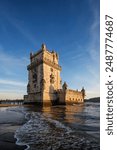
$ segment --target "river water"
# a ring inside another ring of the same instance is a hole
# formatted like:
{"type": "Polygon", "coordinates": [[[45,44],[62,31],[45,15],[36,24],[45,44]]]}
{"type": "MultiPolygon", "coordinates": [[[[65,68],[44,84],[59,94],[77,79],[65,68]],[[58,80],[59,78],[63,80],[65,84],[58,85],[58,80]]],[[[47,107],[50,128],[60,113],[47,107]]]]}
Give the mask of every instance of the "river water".
{"type": "MultiPolygon", "coordinates": [[[[14,111],[18,111],[25,114],[26,120],[25,124],[16,130],[15,134],[15,138],[17,138],[17,144],[20,145],[27,145],[27,149],[25,150],[99,150],[100,144],[100,105],[99,103],[89,102],[85,102],[84,104],[72,105],[63,106],[59,106],[45,107],[41,108],[33,106],[28,107],[24,107],[17,109],[14,108],[14,111]]],[[[12,110],[13,112],[13,107],[12,110]]]]}

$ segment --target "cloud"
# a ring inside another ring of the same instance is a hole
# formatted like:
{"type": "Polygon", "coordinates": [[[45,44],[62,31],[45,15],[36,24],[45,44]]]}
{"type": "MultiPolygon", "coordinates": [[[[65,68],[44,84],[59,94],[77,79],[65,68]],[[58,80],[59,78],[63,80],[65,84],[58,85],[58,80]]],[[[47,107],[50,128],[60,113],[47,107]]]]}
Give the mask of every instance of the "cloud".
{"type": "Polygon", "coordinates": [[[26,74],[26,67],[29,61],[28,59],[23,56],[23,57],[16,56],[10,55],[4,50],[3,46],[0,46],[0,62],[1,66],[0,67],[0,99],[5,99],[9,98],[13,99],[18,98],[22,98],[24,94],[25,91],[26,93],[26,87],[27,83],[24,80],[24,74],[26,74]]]}
{"type": "Polygon", "coordinates": [[[26,94],[26,83],[25,82],[15,81],[7,79],[0,79],[0,99],[12,99],[21,98],[22,100],[23,96],[24,95],[26,94]]]}
{"type": "MultiPolygon", "coordinates": [[[[24,23],[22,20],[15,17],[9,12],[2,10],[2,14],[3,16],[8,22],[9,23],[14,27],[18,30],[17,31],[21,33],[25,38],[26,39],[30,41],[33,45],[37,46],[38,44],[38,42],[27,28],[28,27],[26,27],[23,25],[24,23]]],[[[3,23],[4,29],[4,31],[7,32],[7,28],[6,26],[6,30],[4,25],[3,23]]]]}
{"type": "Polygon", "coordinates": [[[14,56],[6,53],[6,52],[3,48],[1,49],[0,50],[0,65],[1,63],[0,72],[1,76],[12,77],[22,76],[23,75],[19,73],[19,72],[24,70],[29,62],[29,61],[26,57],[22,56],[24,57],[14,56]]]}
{"type": "Polygon", "coordinates": [[[91,89],[89,90],[87,90],[86,92],[86,96],[87,100],[88,98],[99,97],[100,93],[98,89],[97,90],[91,89]]]}
{"type": "MultiPolygon", "coordinates": [[[[88,47],[88,51],[91,58],[95,63],[99,58],[99,52],[100,44],[99,39],[100,41],[100,36],[99,31],[100,33],[99,29],[100,21],[99,14],[99,10],[98,10],[94,8],[92,8],[92,12],[94,16],[94,19],[92,24],[89,30],[91,39],[90,40],[89,46],[88,47]]],[[[99,61],[98,62],[99,64],[99,61]]]]}
{"type": "Polygon", "coordinates": [[[97,5],[98,4],[94,5],[94,1],[92,0],[90,1],[91,9],[93,14],[93,18],[94,18],[92,23],[89,29],[90,37],[90,41],[88,45],[87,46],[87,51],[89,55],[90,59],[90,63],[86,64],[86,71],[88,75],[88,76],[87,80],[91,82],[88,83],[87,96],[88,98],[93,97],[99,96],[100,94],[100,33],[99,29],[100,23],[99,8],[98,9],[97,5]]]}
{"type": "Polygon", "coordinates": [[[26,64],[24,63],[28,63],[29,61],[26,57],[12,56],[14,55],[7,54],[5,50],[3,48],[1,49],[0,50],[0,63],[10,65],[16,65],[20,66],[18,65],[22,66],[26,64]]]}
{"type": "Polygon", "coordinates": [[[0,93],[0,98],[1,100],[10,99],[23,99],[23,97],[24,93],[20,91],[21,92],[15,91],[16,92],[12,91],[3,91],[1,92],[0,93]]]}
{"type": "Polygon", "coordinates": [[[2,84],[14,86],[19,86],[23,87],[24,86],[25,88],[26,84],[26,83],[18,81],[16,81],[5,79],[0,79],[0,84],[2,84]]]}

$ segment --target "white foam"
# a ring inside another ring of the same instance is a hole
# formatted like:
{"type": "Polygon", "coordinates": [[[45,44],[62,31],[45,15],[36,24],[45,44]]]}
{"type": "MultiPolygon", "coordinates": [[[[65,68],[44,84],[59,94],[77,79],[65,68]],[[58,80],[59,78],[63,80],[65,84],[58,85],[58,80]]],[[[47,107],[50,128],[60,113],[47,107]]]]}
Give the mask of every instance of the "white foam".
{"type": "Polygon", "coordinates": [[[15,137],[17,140],[16,144],[21,145],[27,145],[27,146],[26,150],[30,149],[30,144],[35,144],[39,142],[40,140],[40,138],[44,140],[45,136],[49,134],[51,135],[52,130],[49,124],[50,123],[54,125],[56,129],[57,128],[61,128],[64,129],[64,132],[69,133],[72,131],[70,128],[65,126],[65,125],[60,122],[56,120],[54,120],[50,118],[46,117],[39,112],[30,112],[32,113],[27,113],[26,116],[25,116],[28,121],[22,126],[18,129],[17,129],[15,133],[15,137]]]}
{"type": "Polygon", "coordinates": [[[66,146],[66,147],[70,145],[71,147],[71,143],[74,144],[76,143],[76,147],[78,142],[79,146],[78,147],[84,143],[86,144],[86,140],[82,135],[82,137],[76,134],[72,133],[73,132],[71,128],[67,126],[58,120],[54,120],[51,115],[43,114],[40,112],[28,112],[30,113],[26,113],[25,118],[26,116],[27,121],[25,124],[18,129],[17,130],[15,134],[15,137],[17,140],[16,144],[21,145],[27,145],[27,148],[24,150],[36,150],[42,148],[42,149],[46,149],[48,148],[47,146],[52,144],[52,148],[56,150],[60,145],[66,146]],[[41,143],[41,148],[40,146],[41,143]]]}
{"type": "Polygon", "coordinates": [[[54,125],[58,128],[62,128],[66,130],[64,131],[68,131],[66,132],[69,133],[73,131],[68,127],[66,126],[62,123],[56,120],[54,120],[50,118],[48,118],[48,121],[51,123],[56,124],[54,125]]]}

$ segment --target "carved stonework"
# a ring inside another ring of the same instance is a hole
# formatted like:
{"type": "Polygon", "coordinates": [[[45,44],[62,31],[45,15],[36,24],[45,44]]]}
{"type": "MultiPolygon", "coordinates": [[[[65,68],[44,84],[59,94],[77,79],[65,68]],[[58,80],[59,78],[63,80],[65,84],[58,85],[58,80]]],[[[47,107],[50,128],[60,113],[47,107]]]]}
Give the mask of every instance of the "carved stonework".
{"type": "Polygon", "coordinates": [[[32,71],[32,75],[33,83],[37,82],[37,68],[34,68],[32,71]]]}
{"type": "Polygon", "coordinates": [[[28,82],[27,89],[27,93],[30,93],[30,84],[28,82]]]}
{"type": "Polygon", "coordinates": [[[57,52],[56,55],[57,61],[59,58],[59,56],[57,52]]]}
{"type": "Polygon", "coordinates": [[[81,91],[82,93],[83,99],[86,95],[85,94],[85,91],[84,86],[81,91]]]}
{"type": "Polygon", "coordinates": [[[40,90],[43,91],[44,91],[46,82],[43,78],[40,83],[40,90]]]}
{"type": "Polygon", "coordinates": [[[54,75],[52,73],[50,76],[50,82],[52,85],[55,81],[54,80],[54,75]]]}
{"type": "Polygon", "coordinates": [[[65,81],[62,87],[64,91],[67,90],[68,85],[67,84],[65,81]]]}
{"type": "Polygon", "coordinates": [[[62,80],[60,80],[60,84],[62,87],[62,80]]]}
{"type": "Polygon", "coordinates": [[[32,58],[33,54],[34,53],[30,52],[30,60],[32,63],[32,58]]]}
{"type": "Polygon", "coordinates": [[[50,68],[50,71],[53,72],[53,68],[50,68]]]}
{"type": "Polygon", "coordinates": [[[42,44],[42,51],[45,51],[46,49],[46,45],[44,44],[42,44]]]}
{"type": "Polygon", "coordinates": [[[47,58],[44,58],[43,61],[44,63],[52,67],[61,71],[61,66],[60,66],[57,64],[50,61],[49,62],[47,58]]]}

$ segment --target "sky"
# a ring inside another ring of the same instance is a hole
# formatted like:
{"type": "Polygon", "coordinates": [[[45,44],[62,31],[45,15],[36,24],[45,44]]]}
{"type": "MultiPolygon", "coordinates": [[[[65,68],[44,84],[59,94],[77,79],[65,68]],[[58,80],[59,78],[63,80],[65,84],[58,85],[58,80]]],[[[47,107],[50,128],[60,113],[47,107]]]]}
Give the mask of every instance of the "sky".
{"type": "Polygon", "coordinates": [[[100,95],[100,0],[0,0],[0,99],[12,99],[23,98],[27,91],[26,88],[28,81],[28,77],[27,66],[30,62],[29,61],[29,56],[30,52],[35,52],[40,49],[42,43],[45,43],[49,50],[55,50],[59,55],[59,63],[62,67],[61,77],[63,82],[66,81],[68,85],[68,88],[81,90],[83,86],[86,91],[86,98],[96,97],[100,95]]]}

